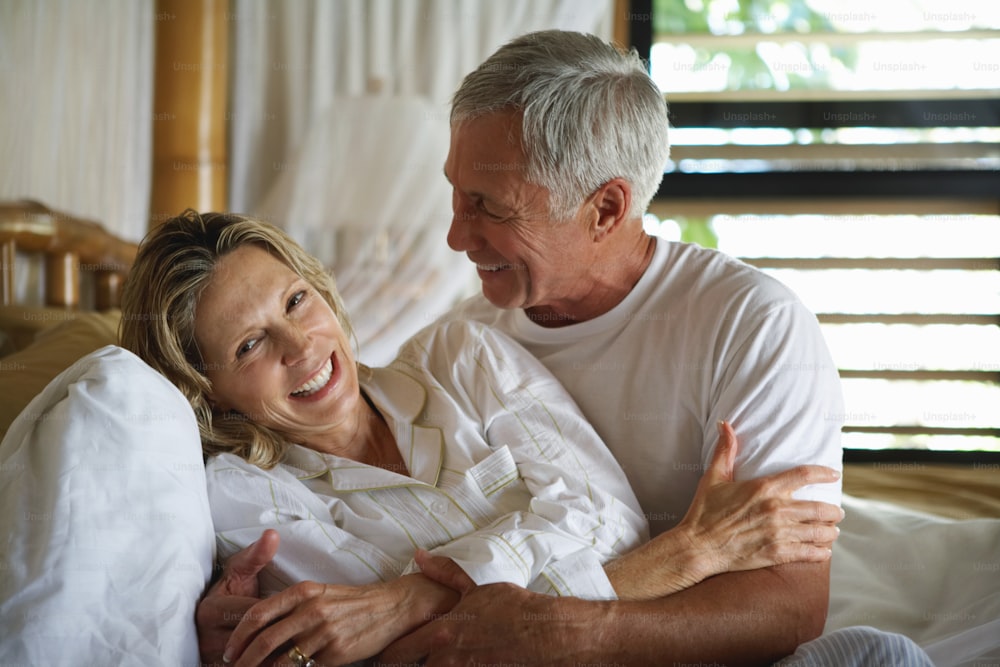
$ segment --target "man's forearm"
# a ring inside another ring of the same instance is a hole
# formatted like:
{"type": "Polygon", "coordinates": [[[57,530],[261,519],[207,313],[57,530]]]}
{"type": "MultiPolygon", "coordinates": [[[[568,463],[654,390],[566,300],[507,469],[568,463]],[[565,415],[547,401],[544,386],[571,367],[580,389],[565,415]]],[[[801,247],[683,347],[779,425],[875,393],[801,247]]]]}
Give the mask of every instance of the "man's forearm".
{"type": "Polygon", "coordinates": [[[797,564],[716,576],[682,592],[651,601],[597,603],[566,599],[561,614],[565,617],[587,616],[587,622],[572,625],[588,629],[573,642],[589,654],[583,662],[616,662],[631,665],[665,665],[713,662],[729,665],[767,665],[793,652],[798,645],[816,637],[822,632],[828,604],[829,563],[797,564]]]}

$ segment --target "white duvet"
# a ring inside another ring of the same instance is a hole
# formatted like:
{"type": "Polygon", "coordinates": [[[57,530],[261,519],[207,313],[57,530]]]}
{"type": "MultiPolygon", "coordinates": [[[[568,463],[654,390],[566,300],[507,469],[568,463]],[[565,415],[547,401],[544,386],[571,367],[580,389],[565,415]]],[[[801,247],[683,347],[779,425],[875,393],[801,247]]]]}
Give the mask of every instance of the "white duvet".
{"type": "Polygon", "coordinates": [[[916,512],[886,503],[844,496],[843,504],[846,514],[834,552],[827,631],[851,625],[867,625],[907,635],[923,647],[939,667],[987,667],[1000,664],[1000,519],[979,519],[958,521],[916,512]]]}
{"type": "Polygon", "coordinates": [[[211,573],[214,545],[198,431],[190,405],[171,384],[123,348],[105,347],[71,366],[34,399],[11,426],[0,447],[0,539],[4,545],[0,567],[0,664],[54,667],[65,665],[199,665],[193,609],[211,573]]]}
{"type": "MultiPolygon", "coordinates": [[[[111,345],[81,359],[52,382],[13,423],[0,447],[0,619],[0,665],[198,665],[194,617],[195,605],[211,573],[214,543],[197,427],[188,403],[171,384],[126,350],[111,345]]],[[[867,625],[908,635],[925,648],[940,667],[1000,665],[1000,519],[955,521],[909,511],[892,505],[844,497],[846,516],[834,554],[828,630],[851,625],[867,625]]]]}

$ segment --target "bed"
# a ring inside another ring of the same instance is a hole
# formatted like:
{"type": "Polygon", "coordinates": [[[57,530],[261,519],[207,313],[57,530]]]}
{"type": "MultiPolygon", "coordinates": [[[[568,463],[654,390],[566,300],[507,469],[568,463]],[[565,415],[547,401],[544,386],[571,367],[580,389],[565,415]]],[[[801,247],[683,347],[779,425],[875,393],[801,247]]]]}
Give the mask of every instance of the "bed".
{"type": "MultiPolygon", "coordinates": [[[[65,664],[198,664],[193,609],[213,570],[214,548],[197,428],[187,403],[169,383],[115,343],[121,314],[117,307],[121,281],[135,255],[135,245],[109,235],[98,223],[51,210],[37,202],[0,202],[0,246],[4,254],[0,363],[0,502],[4,508],[1,531],[8,541],[0,567],[0,624],[8,638],[0,642],[1,664],[60,664],[58,657],[73,656],[65,664]],[[26,289],[19,281],[43,282],[26,289]]],[[[1000,662],[1000,469],[996,466],[856,464],[845,466],[845,521],[835,550],[828,629],[863,624],[906,634],[925,647],[939,665],[985,665],[1000,662]]]]}

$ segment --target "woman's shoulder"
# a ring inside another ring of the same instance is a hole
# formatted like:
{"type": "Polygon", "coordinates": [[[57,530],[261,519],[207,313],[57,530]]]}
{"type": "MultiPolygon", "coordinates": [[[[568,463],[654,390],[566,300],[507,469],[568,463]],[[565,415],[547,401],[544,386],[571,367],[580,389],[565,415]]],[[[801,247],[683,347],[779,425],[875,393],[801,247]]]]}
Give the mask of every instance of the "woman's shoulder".
{"type": "Polygon", "coordinates": [[[497,329],[477,321],[466,319],[452,319],[454,320],[439,321],[427,326],[412,337],[401,347],[399,357],[407,359],[445,356],[453,359],[464,355],[477,356],[484,348],[490,350],[523,348],[506,334],[497,329]]]}
{"type": "Polygon", "coordinates": [[[423,373],[428,373],[442,381],[468,386],[484,381],[491,385],[498,385],[502,388],[536,382],[543,383],[548,380],[550,374],[532,354],[507,334],[491,326],[471,320],[450,320],[429,326],[410,339],[401,349],[394,366],[401,364],[416,368],[423,373]]]}

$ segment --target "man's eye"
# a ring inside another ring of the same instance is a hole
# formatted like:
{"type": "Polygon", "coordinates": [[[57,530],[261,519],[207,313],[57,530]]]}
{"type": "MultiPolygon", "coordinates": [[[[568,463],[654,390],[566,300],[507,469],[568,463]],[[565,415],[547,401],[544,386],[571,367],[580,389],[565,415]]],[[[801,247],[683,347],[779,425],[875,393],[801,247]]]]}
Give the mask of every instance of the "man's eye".
{"type": "Polygon", "coordinates": [[[487,217],[494,220],[499,220],[503,218],[503,216],[494,213],[487,209],[484,203],[480,200],[478,207],[481,212],[487,217]]]}

